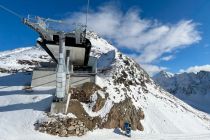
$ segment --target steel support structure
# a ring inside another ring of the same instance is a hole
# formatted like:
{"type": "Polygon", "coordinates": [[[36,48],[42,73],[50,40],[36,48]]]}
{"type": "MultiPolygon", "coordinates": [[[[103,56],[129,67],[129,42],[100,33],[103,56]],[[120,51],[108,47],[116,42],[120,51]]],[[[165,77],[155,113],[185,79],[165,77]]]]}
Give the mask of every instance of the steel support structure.
{"type": "Polygon", "coordinates": [[[59,35],[59,58],[57,67],[56,76],[56,89],[55,100],[58,100],[59,101],[64,99],[66,95],[66,71],[65,54],[66,53],[65,46],[65,36],[63,32],[62,31],[59,35]]]}

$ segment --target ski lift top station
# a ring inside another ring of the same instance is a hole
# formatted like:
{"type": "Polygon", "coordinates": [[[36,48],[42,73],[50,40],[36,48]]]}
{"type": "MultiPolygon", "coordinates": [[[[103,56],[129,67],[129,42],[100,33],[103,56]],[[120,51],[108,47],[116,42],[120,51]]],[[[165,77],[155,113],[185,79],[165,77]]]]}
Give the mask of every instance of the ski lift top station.
{"type": "MultiPolygon", "coordinates": [[[[33,17],[28,16],[27,18],[23,18],[19,15],[13,11],[1,5],[0,4],[0,8],[5,10],[22,19],[24,24],[28,26],[34,30],[39,33],[40,37],[37,40],[37,44],[43,48],[52,58],[53,62],[47,63],[41,63],[39,67],[34,70],[33,73],[31,85],[32,87],[43,86],[55,86],[56,89],[53,102],[51,106],[51,111],[55,113],[66,113],[67,111],[69,101],[70,97],[69,90],[70,86],[75,87],[80,86],[86,82],[95,82],[95,78],[97,71],[97,59],[90,56],[91,44],[90,40],[86,37],[87,15],[86,16],[86,26],[80,25],[76,25],[75,31],[68,32],[60,31],[55,29],[51,29],[48,25],[49,22],[60,23],[64,22],[60,20],[55,20],[42,18],[37,16],[33,17]]],[[[87,11],[88,12],[89,1],[88,0],[87,11]]]]}

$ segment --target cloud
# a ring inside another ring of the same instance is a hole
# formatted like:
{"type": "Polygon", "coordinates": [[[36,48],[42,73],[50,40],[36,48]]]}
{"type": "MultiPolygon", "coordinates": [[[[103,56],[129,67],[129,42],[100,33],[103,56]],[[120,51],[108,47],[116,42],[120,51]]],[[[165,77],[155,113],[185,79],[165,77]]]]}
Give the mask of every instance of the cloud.
{"type": "Polygon", "coordinates": [[[210,65],[204,65],[200,66],[193,66],[188,68],[184,70],[184,69],[179,70],[179,72],[183,73],[184,72],[190,73],[191,72],[196,73],[202,71],[209,71],[210,73],[210,65]]]}
{"type": "Polygon", "coordinates": [[[162,57],[161,60],[166,61],[168,61],[174,58],[174,56],[173,55],[169,55],[169,56],[162,57]]]}
{"type": "Polygon", "coordinates": [[[163,70],[164,70],[168,69],[166,67],[162,67],[154,65],[148,64],[141,64],[141,67],[145,69],[149,75],[152,75],[150,76],[154,75],[159,72],[163,70]]]}
{"type": "MultiPolygon", "coordinates": [[[[118,48],[123,47],[131,50],[137,53],[133,55],[136,61],[141,64],[148,65],[152,65],[156,61],[162,61],[160,60],[168,61],[173,58],[170,53],[178,49],[181,49],[186,47],[201,40],[201,37],[199,33],[196,29],[197,24],[190,20],[182,20],[175,24],[163,24],[156,20],[150,20],[142,18],[138,9],[130,9],[126,12],[123,12],[117,8],[110,4],[104,5],[95,10],[91,10],[88,16],[88,29],[93,30],[102,36],[113,41],[117,46],[118,48]],[[167,57],[162,57],[166,52],[169,56],[167,57]]],[[[77,22],[81,23],[85,23],[85,13],[81,12],[71,13],[71,16],[65,19],[67,22],[72,23],[77,22]]],[[[145,69],[148,71],[150,69],[145,69]]]]}
{"type": "Polygon", "coordinates": [[[190,45],[199,41],[201,38],[198,32],[198,31],[195,30],[195,26],[197,26],[191,21],[181,21],[177,24],[172,26],[168,26],[167,30],[162,31],[161,30],[162,34],[157,36],[159,36],[159,39],[154,41],[149,44],[143,49],[143,53],[137,58],[139,61],[140,62],[146,63],[150,63],[158,59],[165,53],[170,53],[175,50],[187,47],[187,45],[190,45]]]}

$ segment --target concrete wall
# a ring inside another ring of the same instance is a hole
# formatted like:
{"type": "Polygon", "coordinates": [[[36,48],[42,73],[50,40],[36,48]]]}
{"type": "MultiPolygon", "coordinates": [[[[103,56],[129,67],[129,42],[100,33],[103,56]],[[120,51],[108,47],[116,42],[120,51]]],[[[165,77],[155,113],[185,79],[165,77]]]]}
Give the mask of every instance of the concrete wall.
{"type": "Polygon", "coordinates": [[[31,85],[33,87],[54,87],[56,84],[56,72],[52,70],[34,70],[33,73],[31,85]]]}
{"type": "Polygon", "coordinates": [[[71,76],[70,79],[70,84],[72,87],[76,87],[80,86],[85,83],[87,82],[91,82],[95,83],[95,76],[71,76]]]}
{"type": "Polygon", "coordinates": [[[92,71],[93,69],[92,73],[97,73],[97,58],[92,56],[89,57],[88,66],[92,66],[92,71]]]}
{"type": "MultiPolygon", "coordinates": [[[[56,72],[52,70],[49,70],[45,69],[47,70],[39,69],[41,70],[34,70],[33,73],[31,85],[33,87],[56,87],[56,72]]],[[[73,87],[77,87],[82,85],[83,83],[88,82],[95,82],[95,75],[81,74],[77,74],[79,75],[73,74],[75,75],[71,75],[70,80],[70,85],[73,87]]]]}

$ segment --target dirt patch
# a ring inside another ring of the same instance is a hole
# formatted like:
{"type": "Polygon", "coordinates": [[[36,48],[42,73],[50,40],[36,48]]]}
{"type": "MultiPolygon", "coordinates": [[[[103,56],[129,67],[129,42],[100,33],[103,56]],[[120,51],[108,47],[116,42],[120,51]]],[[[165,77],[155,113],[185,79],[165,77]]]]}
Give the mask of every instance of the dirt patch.
{"type": "MultiPolygon", "coordinates": [[[[68,111],[69,113],[73,113],[77,118],[84,122],[88,129],[91,130],[96,129],[94,128],[98,127],[98,123],[99,125],[101,120],[99,117],[90,117],[86,112],[83,107],[81,103],[91,103],[90,97],[97,91],[102,89],[97,85],[93,83],[87,82],[88,83],[83,83],[85,84],[81,87],[73,88],[69,89],[71,90],[70,92],[72,93],[71,98],[69,105],[68,111]]],[[[96,104],[94,110],[98,110],[103,106],[102,99],[99,95],[98,97],[99,97],[96,104]]]]}
{"type": "Polygon", "coordinates": [[[75,99],[73,100],[74,99],[70,100],[69,107],[68,106],[68,111],[66,112],[71,113],[73,113],[75,116],[81,118],[89,116],[88,115],[82,106],[82,104],[80,103],[81,102],[75,99]]]}
{"type": "Polygon", "coordinates": [[[82,106],[82,104],[77,100],[71,100],[69,104],[68,113],[70,113],[74,114],[77,118],[78,119],[82,121],[83,123],[84,121],[84,123],[89,130],[93,130],[95,128],[99,126],[96,124],[100,124],[101,119],[98,117],[90,117],[86,112],[82,106]]]}
{"type": "Polygon", "coordinates": [[[99,86],[93,83],[89,82],[85,83],[84,84],[82,87],[73,88],[70,88],[71,95],[71,99],[76,99],[81,102],[88,103],[90,102],[90,96],[96,91],[101,89],[99,86]]]}

